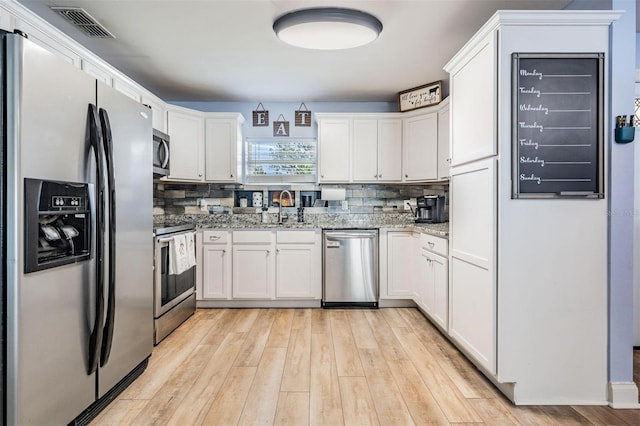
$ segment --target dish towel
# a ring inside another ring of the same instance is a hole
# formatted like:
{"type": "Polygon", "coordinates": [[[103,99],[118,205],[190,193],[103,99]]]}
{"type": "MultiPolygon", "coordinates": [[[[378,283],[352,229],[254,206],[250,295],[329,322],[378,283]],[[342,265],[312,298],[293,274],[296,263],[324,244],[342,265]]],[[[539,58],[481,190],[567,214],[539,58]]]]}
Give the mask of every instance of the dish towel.
{"type": "Polygon", "coordinates": [[[189,261],[189,267],[196,266],[196,257],[195,232],[190,232],[185,234],[187,253],[189,261]]]}
{"type": "Polygon", "coordinates": [[[178,275],[190,268],[187,246],[187,241],[184,234],[180,234],[173,237],[169,242],[169,274],[173,274],[178,275]]]}

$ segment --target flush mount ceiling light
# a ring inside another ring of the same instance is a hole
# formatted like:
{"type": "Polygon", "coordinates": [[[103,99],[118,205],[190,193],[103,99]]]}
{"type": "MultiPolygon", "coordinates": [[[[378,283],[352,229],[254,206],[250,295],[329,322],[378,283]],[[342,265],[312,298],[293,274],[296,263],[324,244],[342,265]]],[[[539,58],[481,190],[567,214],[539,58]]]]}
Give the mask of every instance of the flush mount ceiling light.
{"type": "Polygon", "coordinates": [[[381,22],[375,17],[367,13],[353,9],[339,8],[311,8],[290,12],[278,18],[273,25],[273,29],[279,39],[294,46],[312,49],[329,50],[346,49],[365,45],[375,40],[379,35],[383,27],[381,22]]]}

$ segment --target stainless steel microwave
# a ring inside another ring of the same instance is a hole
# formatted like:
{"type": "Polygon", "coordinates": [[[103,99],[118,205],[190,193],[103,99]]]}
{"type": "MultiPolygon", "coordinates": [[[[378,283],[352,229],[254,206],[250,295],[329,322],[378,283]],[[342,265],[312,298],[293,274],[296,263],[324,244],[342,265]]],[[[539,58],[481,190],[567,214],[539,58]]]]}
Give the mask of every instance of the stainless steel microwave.
{"type": "Polygon", "coordinates": [[[170,139],[168,135],[153,128],[153,174],[154,178],[159,177],[168,176],[170,169],[170,147],[169,149],[170,139]]]}

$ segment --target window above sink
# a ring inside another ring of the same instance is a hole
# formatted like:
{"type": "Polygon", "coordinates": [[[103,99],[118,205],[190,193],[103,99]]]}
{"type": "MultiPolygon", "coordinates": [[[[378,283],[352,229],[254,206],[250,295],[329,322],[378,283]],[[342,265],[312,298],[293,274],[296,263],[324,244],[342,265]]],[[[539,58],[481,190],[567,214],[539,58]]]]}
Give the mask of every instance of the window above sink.
{"type": "Polygon", "coordinates": [[[264,184],[268,183],[279,184],[302,183],[315,183],[317,179],[317,140],[313,138],[247,138],[245,146],[245,155],[244,162],[246,183],[259,183],[264,184]]]}

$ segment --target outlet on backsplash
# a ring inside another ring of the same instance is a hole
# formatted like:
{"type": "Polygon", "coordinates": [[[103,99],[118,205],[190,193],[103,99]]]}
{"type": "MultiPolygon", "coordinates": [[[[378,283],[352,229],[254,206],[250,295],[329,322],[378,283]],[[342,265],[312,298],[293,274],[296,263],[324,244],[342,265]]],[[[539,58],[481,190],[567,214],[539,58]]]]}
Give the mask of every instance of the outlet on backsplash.
{"type": "Polygon", "coordinates": [[[210,206],[220,206],[221,204],[220,199],[214,198],[203,198],[198,200],[198,203],[200,207],[201,211],[208,211],[210,206]]]}

